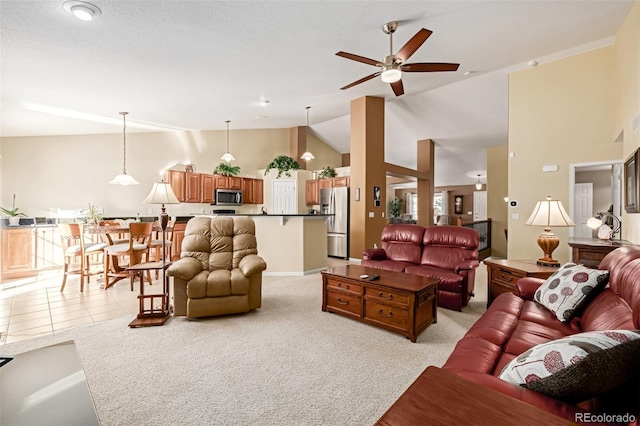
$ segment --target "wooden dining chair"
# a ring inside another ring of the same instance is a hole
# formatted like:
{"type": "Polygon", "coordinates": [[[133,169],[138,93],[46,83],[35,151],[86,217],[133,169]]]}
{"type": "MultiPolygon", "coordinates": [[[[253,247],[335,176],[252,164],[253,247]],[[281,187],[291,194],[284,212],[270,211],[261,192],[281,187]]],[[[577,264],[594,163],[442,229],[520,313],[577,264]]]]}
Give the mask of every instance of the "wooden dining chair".
{"type": "Polygon", "coordinates": [[[105,239],[105,243],[110,244],[108,245],[127,243],[128,239],[125,234],[118,230],[116,232],[115,228],[116,229],[122,228],[122,224],[117,221],[113,220],[103,220],[99,222],[99,227],[107,227],[114,226],[114,232],[108,232],[104,234],[105,239]]]}
{"type": "MultiPolygon", "coordinates": [[[[128,271],[124,268],[143,262],[143,257],[145,262],[149,261],[149,257],[153,228],[153,223],[149,222],[137,222],[129,224],[129,234],[127,243],[107,245],[104,250],[105,289],[107,289],[123,278],[129,278],[132,292],[136,273],[142,272],[128,271]],[[121,261],[113,259],[114,257],[120,259],[128,259],[128,265],[123,265],[121,261]],[[112,283],[109,279],[113,279],[112,283]]],[[[147,269],[147,280],[152,283],[149,271],[147,269]]]]}
{"type": "Polygon", "coordinates": [[[83,293],[85,277],[87,278],[87,282],[90,282],[90,276],[101,273],[102,271],[92,269],[91,257],[103,254],[103,249],[108,245],[104,243],[95,243],[86,241],[84,233],[84,224],[72,223],[70,224],[58,224],[61,238],[61,245],[63,252],[64,260],[63,279],[60,291],[64,291],[68,274],[76,274],[80,275],[80,291],[83,293]],[[79,265],[72,266],[79,258],[79,265]]]}
{"type": "MultiPolygon", "coordinates": [[[[162,255],[162,241],[163,237],[159,222],[157,220],[154,224],[154,230],[151,245],[151,254],[150,258],[154,261],[161,262],[163,258],[162,255]]],[[[166,228],[164,238],[165,255],[164,259],[167,261],[171,261],[172,233],[175,221],[169,221],[166,228]]],[[[156,280],[160,274],[156,268],[155,275],[156,280]]]]}

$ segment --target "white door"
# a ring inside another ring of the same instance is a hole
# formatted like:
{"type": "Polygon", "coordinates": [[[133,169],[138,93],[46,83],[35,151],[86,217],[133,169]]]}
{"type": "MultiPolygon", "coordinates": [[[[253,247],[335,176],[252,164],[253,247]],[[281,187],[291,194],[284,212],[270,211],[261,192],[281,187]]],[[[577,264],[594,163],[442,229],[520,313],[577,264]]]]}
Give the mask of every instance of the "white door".
{"type": "Polygon", "coordinates": [[[272,214],[297,214],[296,182],[291,180],[273,180],[272,205],[272,214]]]}
{"type": "Polygon", "coordinates": [[[593,216],[593,183],[576,183],[574,189],[574,215],[573,219],[576,225],[574,231],[574,237],[579,238],[593,238],[593,230],[586,225],[588,219],[593,216]]]}
{"type": "Polygon", "coordinates": [[[487,191],[474,191],[473,203],[473,207],[474,221],[487,220],[487,191]]]}

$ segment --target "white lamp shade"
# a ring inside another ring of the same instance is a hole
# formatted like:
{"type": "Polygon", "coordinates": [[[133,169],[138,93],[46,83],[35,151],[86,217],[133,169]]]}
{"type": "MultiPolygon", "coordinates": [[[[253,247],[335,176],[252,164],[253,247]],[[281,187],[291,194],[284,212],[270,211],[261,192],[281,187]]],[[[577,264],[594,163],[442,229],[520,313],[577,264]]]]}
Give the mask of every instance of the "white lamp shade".
{"type": "Polygon", "coordinates": [[[396,82],[401,79],[401,70],[397,68],[387,68],[386,70],[382,72],[381,76],[381,80],[386,83],[392,83],[396,82]]]}
{"type": "Polygon", "coordinates": [[[592,229],[597,229],[603,224],[602,220],[596,217],[591,217],[587,222],[587,226],[592,229]]]}
{"type": "Polygon", "coordinates": [[[307,151],[302,154],[301,159],[306,160],[304,161],[308,161],[314,159],[315,159],[315,157],[311,152],[307,151]]]}
{"type": "Polygon", "coordinates": [[[142,203],[149,204],[176,204],[180,203],[172,189],[171,184],[163,181],[161,182],[155,182],[151,191],[142,203]]]}
{"type": "Polygon", "coordinates": [[[228,163],[235,160],[234,156],[228,152],[221,157],[221,161],[222,160],[228,163]]]}
{"type": "Polygon", "coordinates": [[[114,184],[126,186],[131,185],[137,185],[140,183],[136,180],[132,177],[132,176],[125,173],[117,175],[113,180],[112,180],[108,183],[113,184],[114,184]]]}
{"type": "Polygon", "coordinates": [[[576,225],[567,213],[559,200],[546,200],[537,202],[533,212],[529,218],[525,223],[525,225],[542,226],[546,228],[557,227],[570,227],[576,225]]]}

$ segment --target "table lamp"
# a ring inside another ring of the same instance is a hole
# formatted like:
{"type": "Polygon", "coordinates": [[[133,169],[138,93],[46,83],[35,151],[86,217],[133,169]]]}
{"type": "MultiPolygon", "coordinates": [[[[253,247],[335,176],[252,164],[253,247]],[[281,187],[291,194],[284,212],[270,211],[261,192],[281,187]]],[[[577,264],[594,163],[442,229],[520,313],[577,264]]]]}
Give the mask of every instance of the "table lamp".
{"type": "Polygon", "coordinates": [[[537,261],[537,265],[560,267],[560,263],[552,257],[552,253],[559,246],[559,240],[557,236],[551,232],[551,227],[570,227],[576,225],[566,212],[562,204],[559,200],[552,200],[549,195],[546,201],[538,201],[529,219],[525,223],[525,225],[538,226],[543,226],[545,230],[537,237],[537,242],[539,246],[544,252],[544,256],[537,261]]]}
{"type": "Polygon", "coordinates": [[[614,239],[616,234],[620,232],[621,226],[621,222],[619,218],[613,214],[608,212],[598,212],[594,217],[590,218],[587,222],[587,226],[592,229],[599,229],[598,234],[598,238],[606,240],[610,240],[614,239]],[[604,223],[603,219],[608,217],[612,218],[613,228],[604,223]]]}
{"type": "MultiPolygon", "coordinates": [[[[155,182],[151,191],[142,203],[149,204],[161,204],[160,225],[162,232],[162,262],[165,263],[165,231],[168,223],[169,215],[166,213],[165,204],[178,204],[180,203],[172,189],[170,183],[162,181],[160,182],[155,182]]],[[[164,268],[163,270],[163,281],[164,279],[164,268]]]]}

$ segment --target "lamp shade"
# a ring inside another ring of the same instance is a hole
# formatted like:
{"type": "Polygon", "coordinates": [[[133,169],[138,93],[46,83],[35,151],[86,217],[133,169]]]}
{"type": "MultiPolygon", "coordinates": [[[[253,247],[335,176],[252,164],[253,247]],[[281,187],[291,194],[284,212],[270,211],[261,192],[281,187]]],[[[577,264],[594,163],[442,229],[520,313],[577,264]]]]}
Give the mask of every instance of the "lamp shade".
{"type": "Polygon", "coordinates": [[[538,201],[531,215],[525,223],[525,225],[538,226],[543,226],[544,228],[559,227],[568,227],[575,226],[575,224],[564,208],[562,204],[559,200],[551,200],[549,196],[548,199],[544,201],[538,201]]]}
{"type": "Polygon", "coordinates": [[[133,185],[138,185],[139,183],[138,181],[134,179],[131,175],[124,173],[118,175],[108,183],[113,184],[115,184],[124,186],[133,185]]]}
{"type": "Polygon", "coordinates": [[[163,181],[159,182],[155,182],[151,191],[142,203],[149,204],[178,204],[180,203],[172,189],[171,184],[166,182],[163,181]]]}

